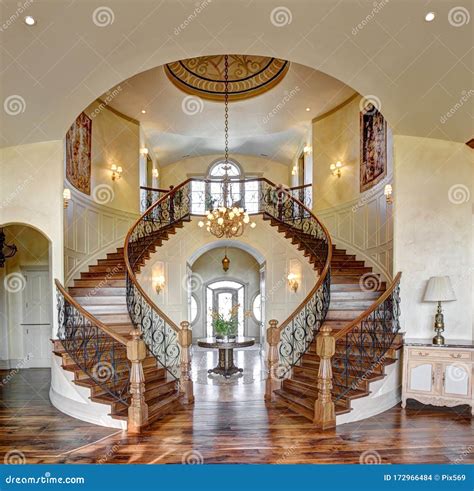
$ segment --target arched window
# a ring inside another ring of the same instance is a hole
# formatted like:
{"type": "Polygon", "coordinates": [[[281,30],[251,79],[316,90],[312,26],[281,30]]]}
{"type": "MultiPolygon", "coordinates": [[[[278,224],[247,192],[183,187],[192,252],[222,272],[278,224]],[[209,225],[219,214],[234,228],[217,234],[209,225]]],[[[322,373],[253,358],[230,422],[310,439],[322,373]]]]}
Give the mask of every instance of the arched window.
{"type": "MultiPolygon", "coordinates": [[[[209,182],[197,181],[193,181],[191,189],[192,197],[192,214],[202,215],[222,200],[222,179],[225,174],[225,160],[221,159],[211,164],[205,177],[209,182]]],[[[245,175],[240,165],[235,160],[229,160],[227,172],[231,180],[230,188],[233,205],[244,208],[250,213],[258,213],[258,181],[254,180],[249,176],[245,175]]]]}
{"type": "Polygon", "coordinates": [[[261,322],[262,318],[261,305],[261,295],[259,292],[255,297],[252,304],[252,311],[253,315],[258,322],[261,322]]]}
{"type": "Polygon", "coordinates": [[[198,314],[198,303],[195,295],[193,294],[191,295],[190,304],[190,323],[192,324],[197,320],[198,314]]]}

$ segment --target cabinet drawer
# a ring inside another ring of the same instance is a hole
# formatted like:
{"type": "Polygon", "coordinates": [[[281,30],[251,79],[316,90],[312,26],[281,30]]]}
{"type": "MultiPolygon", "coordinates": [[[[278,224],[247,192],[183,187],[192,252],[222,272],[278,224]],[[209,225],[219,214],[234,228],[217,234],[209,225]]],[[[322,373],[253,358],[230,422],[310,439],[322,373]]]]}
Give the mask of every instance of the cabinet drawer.
{"type": "Polygon", "coordinates": [[[469,351],[438,349],[414,348],[409,348],[409,358],[426,359],[451,360],[470,361],[472,358],[472,353],[469,351]]]}

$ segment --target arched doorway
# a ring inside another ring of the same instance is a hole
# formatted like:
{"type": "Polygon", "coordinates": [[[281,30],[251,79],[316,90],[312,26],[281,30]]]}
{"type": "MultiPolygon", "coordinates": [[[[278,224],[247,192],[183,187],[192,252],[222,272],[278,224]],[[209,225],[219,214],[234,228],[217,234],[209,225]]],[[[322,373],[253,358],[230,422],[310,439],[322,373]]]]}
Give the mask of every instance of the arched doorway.
{"type": "Polygon", "coordinates": [[[0,314],[2,318],[1,329],[0,368],[16,371],[29,368],[49,368],[51,364],[51,351],[50,340],[52,336],[53,320],[52,283],[50,261],[50,240],[35,228],[22,224],[10,224],[1,227],[4,237],[4,243],[16,248],[16,252],[6,258],[0,270],[0,314]]]}

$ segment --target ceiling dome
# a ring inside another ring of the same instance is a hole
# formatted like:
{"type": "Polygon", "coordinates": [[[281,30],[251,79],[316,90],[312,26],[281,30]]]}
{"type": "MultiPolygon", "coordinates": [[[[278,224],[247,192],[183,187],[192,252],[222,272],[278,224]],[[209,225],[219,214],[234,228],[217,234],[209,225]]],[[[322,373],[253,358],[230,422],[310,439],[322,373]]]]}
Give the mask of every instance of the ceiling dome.
{"type": "MultiPolygon", "coordinates": [[[[249,55],[228,55],[229,63],[229,100],[239,100],[251,98],[268,90],[280,82],[287,73],[290,62],[272,57],[249,55]]],[[[178,61],[165,65],[165,72],[172,83],[185,92],[206,99],[219,101],[224,99],[224,55],[215,55],[192,58],[178,61]]]]}

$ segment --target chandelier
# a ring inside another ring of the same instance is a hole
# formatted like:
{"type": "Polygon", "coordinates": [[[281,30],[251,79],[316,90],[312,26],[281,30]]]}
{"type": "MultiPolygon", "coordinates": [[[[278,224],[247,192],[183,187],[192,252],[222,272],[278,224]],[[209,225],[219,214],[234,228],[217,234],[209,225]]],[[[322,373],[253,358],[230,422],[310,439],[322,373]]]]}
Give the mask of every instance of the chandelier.
{"type": "Polygon", "coordinates": [[[221,198],[212,203],[212,208],[207,211],[207,222],[199,221],[198,224],[201,228],[206,226],[206,230],[218,238],[234,238],[242,235],[248,223],[252,229],[256,227],[256,222],[250,222],[249,215],[244,208],[240,207],[238,202],[234,201],[232,197],[232,192],[231,179],[228,173],[230,166],[228,160],[229,153],[228,138],[229,131],[228,116],[228,55],[224,56],[225,69],[224,73],[225,79],[224,101],[225,111],[224,127],[225,141],[225,158],[223,167],[224,173],[222,180],[222,187],[221,198]]]}

